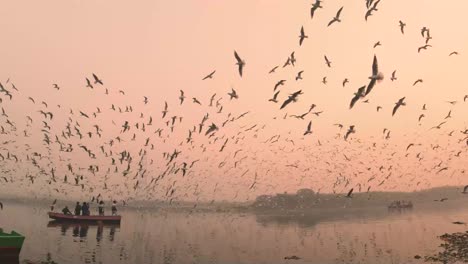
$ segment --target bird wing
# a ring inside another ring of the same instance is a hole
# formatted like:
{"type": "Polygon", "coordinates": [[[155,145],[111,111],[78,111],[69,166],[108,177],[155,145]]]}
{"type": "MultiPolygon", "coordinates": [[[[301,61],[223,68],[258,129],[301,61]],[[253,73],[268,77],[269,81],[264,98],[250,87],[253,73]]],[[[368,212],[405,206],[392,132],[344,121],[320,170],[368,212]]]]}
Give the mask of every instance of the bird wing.
{"type": "Polygon", "coordinates": [[[378,64],[376,55],[374,55],[374,57],[372,67],[372,73],[374,76],[378,74],[378,64]]]}
{"type": "Polygon", "coordinates": [[[240,63],[242,62],[242,61],[240,57],[239,56],[236,51],[234,51],[234,55],[235,57],[239,64],[240,63]]]}
{"type": "Polygon", "coordinates": [[[375,85],[376,81],[376,79],[371,79],[371,80],[368,85],[367,88],[367,89],[365,93],[365,95],[369,94],[375,85]]]}
{"type": "Polygon", "coordinates": [[[336,15],[336,16],[338,19],[343,9],[343,7],[341,7],[338,11],[336,15]]]}
{"type": "Polygon", "coordinates": [[[394,108],[393,107],[392,115],[393,117],[399,107],[401,105],[397,104],[396,104],[394,108]]]}
{"type": "Polygon", "coordinates": [[[292,96],[290,97],[284,101],[281,107],[279,108],[282,109],[288,105],[293,99],[292,100],[293,97],[292,96]]]}

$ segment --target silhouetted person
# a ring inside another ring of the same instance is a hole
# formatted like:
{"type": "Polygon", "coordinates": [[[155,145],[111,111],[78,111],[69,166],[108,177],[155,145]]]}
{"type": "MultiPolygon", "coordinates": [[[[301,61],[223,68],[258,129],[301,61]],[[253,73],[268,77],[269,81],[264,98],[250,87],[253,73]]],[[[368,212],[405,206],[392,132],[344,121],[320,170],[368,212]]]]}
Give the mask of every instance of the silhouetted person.
{"type": "Polygon", "coordinates": [[[116,208],[117,203],[114,199],[112,206],[111,211],[112,209],[112,215],[117,215],[117,206],[116,208]]]}
{"type": "Polygon", "coordinates": [[[75,208],[75,215],[78,215],[78,217],[81,213],[82,207],[79,202],[77,202],[75,208]]]}
{"type": "Polygon", "coordinates": [[[89,216],[90,214],[89,207],[88,203],[85,202],[84,201],[81,209],[82,211],[82,215],[85,216],[89,216]]]}
{"type": "Polygon", "coordinates": [[[99,214],[100,216],[104,216],[104,203],[105,202],[101,201],[100,200],[98,208],[99,214]]]}
{"type": "Polygon", "coordinates": [[[66,215],[72,215],[71,211],[69,210],[68,206],[64,206],[66,207],[63,209],[62,208],[62,213],[66,215]]]}

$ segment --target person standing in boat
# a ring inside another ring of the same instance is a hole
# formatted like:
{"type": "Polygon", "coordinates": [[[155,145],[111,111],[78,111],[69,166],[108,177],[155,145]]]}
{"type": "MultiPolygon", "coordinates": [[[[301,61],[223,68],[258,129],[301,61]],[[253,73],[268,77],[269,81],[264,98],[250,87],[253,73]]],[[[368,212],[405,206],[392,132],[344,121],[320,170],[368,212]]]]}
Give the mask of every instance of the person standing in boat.
{"type": "Polygon", "coordinates": [[[89,209],[89,205],[85,202],[84,201],[81,209],[82,211],[82,215],[85,216],[89,216],[90,214],[89,209]]]}
{"type": "Polygon", "coordinates": [[[79,216],[81,213],[82,207],[79,202],[77,202],[75,208],[75,215],[79,216]]]}
{"type": "Polygon", "coordinates": [[[99,215],[102,216],[104,215],[104,203],[102,200],[99,202],[98,209],[99,215]]]}
{"type": "Polygon", "coordinates": [[[112,215],[117,215],[117,209],[116,205],[117,207],[117,203],[114,199],[112,206],[111,211],[112,209],[112,215]]]}

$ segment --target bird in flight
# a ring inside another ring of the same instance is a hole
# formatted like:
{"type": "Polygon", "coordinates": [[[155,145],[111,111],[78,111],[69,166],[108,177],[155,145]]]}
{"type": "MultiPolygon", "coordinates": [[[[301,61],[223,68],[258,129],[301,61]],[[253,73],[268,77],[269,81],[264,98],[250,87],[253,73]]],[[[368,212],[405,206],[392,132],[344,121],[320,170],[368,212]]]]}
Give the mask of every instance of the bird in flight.
{"type": "Polygon", "coordinates": [[[418,54],[421,50],[425,49],[423,50],[427,50],[428,47],[433,47],[431,45],[427,44],[418,48],[418,54]]]}
{"type": "Polygon", "coordinates": [[[399,99],[397,103],[395,103],[395,108],[394,106],[392,113],[392,115],[393,117],[400,106],[404,106],[407,104],[404,101],[405,97],[404,97],[400,99],[399,99]]]}
{"type": "Polygon", "coordinates": [[[237,60],[236,65],[238,65],[238,69],[240,77],[242,77],[243,71],[243,69],[245,65],[245,61],[242,60],[236,51],[234,51],[234,55],[236,59],[237,60]]]}
{"type": "Polygon", "coordinates": [[[237,92],[232,88],[231,87],[232,91],[229,93],[227,94],[230,96],[230,100],[234,99],[233,98],[237,99],[239,98],[237,92]]]}
{"type": "Polygon", "coordinates": [[[365,96],[365,92],[366,86],[363,86],[358,89],[358,90],[354,95],[354,96],[351,100],[350,105],[350,109],[352,109],[356,102],[361,98],[365,96]]]}
{"type": "Polygon", "coordinates": [[[330,69],[331,66],[331,61],[327,58],[326,54],[324,57],[326,64],[330,69]]]}
{"type": "Polygon", "coordinates": [[[399,23],[400,30],[403,35],[404,33],[404,29],[406,25],[406,23],[404,23],[404,22],[400,20],[399,23]]]}
{"type": "Polygon", "coordinates": [[[309,36],[305,35],[304,28],[302,25],[300,32],[300,34],[299,38],[300,38],[299,42],[300,46],[301,46],[305,38],[309,38],[307,37],[309,36]]]}
{"type": "Polygon", "coordinates": [[[99,79],[97,75],[93,73],[92,75],[93,75],[94,80],[94,84],[98,84],[103,85],[103,84],[102,80],[99,79]]]}
{"type": "Polygon", "coordinates": [[[93,89],[93,85],[92,85],[90,80],[87,78],[86,79],[87,83],[86,87],[90,87],[89,88],[93,89]]]}
{"type": "Polygon", "coordinates": [[[460,54],[456,51],[454,51],[450,53],[449,56],[455,55],[459,55],[460,54]]]}
{"type": "Polygon", "coordinates": [[[302,73],[305,71],[299,71],[297,74],[297,76],[295,78],[296,81],[304,79],[302,77],[302,73]]]}
{"type": "Polygon", "coordinates": [[[423,83],[423,80],[421,79],[416,80],[413,84],[413,86],[414,86],[419,83],[423,83]]]}
{"type": "Polygon", "coordinates": [[[274,94],[273,98],[272,98],[268,100],[275,103],[279,102],[277,100],[278,95],[280,91],[278,91],[274,94]]]}
{"type": "Polygon", "coordinates": [[[356,126],[352,125],[351,125],[347,131],[347,132],[344,137],[345,140],[347,140],[350,134],[354,133],[356,132],[354,128],[356,126]]]}
{"type": "Polygon", "coordinates": [[[276,91],[278,87],[284,85],[284,83],[287,81],[285,80],[281,80],[279,81],[275,84],[273,92],[274,91],[276,91]]]}
{"type": "Polygon", "coordinates": [[[369,77],[370,81],[367,87],[365,94],[365,96],[369,94],[375,85],[376,81],[380,81],[383,80],[383,75],[382,73],[378,71],[378,64],[376,55],[374,55],[374,57],[372,67],[372,76],[369,77]]]}
{"type": "Polygon", "coordinates": [[[319,0],[316,0],[314,4],[312,4],[311,10],[310,14],[311,12],[311,20],[314,16],[315,12],[318,8],[322,8],[323,7],[319,4],[323,1],[319,0]]]}
{"type": "Polygon", "coordinates": [[[292,102],[296,102],[297,101],[297,97],[302,94],[302,90],[298,90],[300,91],[297,91],[292,94],[288,97],[289,98],[285,100],[280,108],[281,109],[285,108],[286,106],[292,102]]]}
{"type": "Polygon", "coordinates": [[[214,70],[214,71],[210,73],[201,80],[212,79],[214,74],[215,74],[216,70],[214,70]]]}
{"type": "Polygon", "coordinates": [[[341,7],[338,11],[335,17],[328,23],[328,27],[334,23],[337,22],[341,22],[340,15],[343,9],[343,7],[341,7]]]}
{"type": "Polygon", "coordinates": [[[350,81],[346,78],[345,78],[342,83],[342,86],[345,87],[345,85],[350,81]]]}
{"type": "Polygon", "coordinates": [[[275,70],[280,66],[276,66],[270,70],[269,73],[270,74],[275,72],[275,70]]]}
{"type": "Polygon", "coordinates": [[[58,90],[61,88],[57,85],[59,84],[53,84],[54,87],[52,87],[58,90]]]}
{"type": "Polygon", "coordinates": [[[393,81],[397,80],[396,74],[396,70],[395,69],[392,73],[390,80],[393,81]]]}
{"type": "Polygon", "coordinates": [[[181,106],[184,101],[185,97],[184,95],[184,91],[182,90],[180,90],[180,97],[179,95],[180,104],[181,106]]]}
{"type": "Polygon", "coordinates": [[[310,121],[304,134],[303,135],[305,136],[312,133],[311,129],[312,121],[310,121]]]}
{"type": "Polygon", "coordinates": [[[376,42],[373,47],[374,48],[375,48],[379,46],[381,46],[381,44],[379,40],[378,42],[376,42]]]}

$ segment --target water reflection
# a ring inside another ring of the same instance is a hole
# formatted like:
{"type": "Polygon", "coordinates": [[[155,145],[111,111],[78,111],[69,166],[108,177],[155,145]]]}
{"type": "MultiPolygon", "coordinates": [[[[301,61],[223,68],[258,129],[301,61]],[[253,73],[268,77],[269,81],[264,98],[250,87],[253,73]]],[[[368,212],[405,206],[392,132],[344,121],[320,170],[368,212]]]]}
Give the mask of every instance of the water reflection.
{"type": "Polygon", "coordinates": [[[48,228],[56,229],[60,229],[61,236],[67,236],[68,229],[72,229],[72,237],[79,238],[82,243],[88,236],[90,229],[92,233],[96,232],[96,241],[100,243],[103,238],[104,232],[105,231],[109,230],[107,238],[110,242],[114,241],[115,237],[116,230],[120,228],[120,224],[96,223],[78,223],[55,221],[50,221],[47,225],[48,228]],[[92,231],[95,229],[97,231],[92,231]]]}

